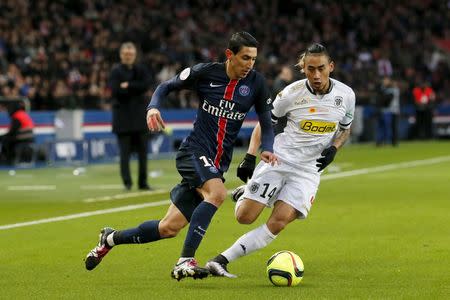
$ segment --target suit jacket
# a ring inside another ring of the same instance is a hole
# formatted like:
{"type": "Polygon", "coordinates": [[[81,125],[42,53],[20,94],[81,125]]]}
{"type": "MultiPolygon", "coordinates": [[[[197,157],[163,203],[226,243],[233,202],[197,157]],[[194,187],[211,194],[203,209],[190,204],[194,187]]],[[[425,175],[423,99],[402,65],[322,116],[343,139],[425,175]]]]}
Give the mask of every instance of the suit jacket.
{"type": "Polygon", "coordinates": [[[149,72],[144,65],[135,64],[130,68],[125,65],[121,64],[114,67],[111,72],[110,79],[110,85],[112,90],[113,112],[112,131],[117,134],[122,133],[148,131],[146,120],[146,110],[148,101],[144,95],[149,88],[151,80],[149,72]],[[129,82],[128,88],[125,89],[120,87],[121,82],[129,82]]]}

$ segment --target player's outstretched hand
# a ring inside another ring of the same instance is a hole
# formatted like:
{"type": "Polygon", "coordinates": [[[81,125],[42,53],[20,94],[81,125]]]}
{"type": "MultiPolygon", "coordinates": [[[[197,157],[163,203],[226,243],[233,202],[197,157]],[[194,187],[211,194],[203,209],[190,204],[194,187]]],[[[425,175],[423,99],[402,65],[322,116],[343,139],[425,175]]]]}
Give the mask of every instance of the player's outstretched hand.
{"type": "Polygon", "coordinates": [[[162,118],[159,110],[155,108],[153,108],[147,111],[147,123],[149,130],[153,132],[158,131],[159,131],[165,128],[165,124],[162,118]]]}
{"type": "Polygon", "coordinates": [[[256,160],[256,156],[249,154],[248,152],[242,161],[239,165],[237,169],[237,177],[241,179],[242,181],[246,183],[248,179],[250,179],[253,174],[253,172],[255,168],[256,160]]]}
{"type": "Polygon", "coordinates": [[[337,148],[334,146],[330,146],[322,151],[321,155],[323,156],[321,157],[316,160],[317,162],[316,166],[319,168],[318,171],[319,172],[326,168],[334,159],[335,156],[337,152],[337,148]]]}
{"type": "Polygon", "coordinates": [[[272,166],[278,163],[278,159],[276,155],[271,152],[267,151],[263,151],[261,154],[261,160],[262,160],[267,163],[270,163],[272,166]]]}

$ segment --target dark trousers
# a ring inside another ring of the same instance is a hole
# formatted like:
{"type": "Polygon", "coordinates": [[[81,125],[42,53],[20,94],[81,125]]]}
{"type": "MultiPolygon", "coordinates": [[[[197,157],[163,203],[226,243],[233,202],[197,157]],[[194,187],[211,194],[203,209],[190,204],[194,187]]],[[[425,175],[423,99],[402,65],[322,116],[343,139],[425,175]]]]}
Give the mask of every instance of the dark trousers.
{"type": "Polygon", "coordinates": [[[393,132],[392,131],[392,116],[393,114],[389,112],[379,112],[377,122],[376,143],[377,145],[381,145],[385,143],[391,143],[392,139],[393,132]]]}
{"type": "Polygon", "coordinates": [[[31,162],[33,154],[33,149],[32,142],[27,141],[25,142],[21,142],[5,140],[1,143],[0,160],[0,164],[9,165],[13,165],[17,162],[31,162]]]}
{"type": "Polygon", "coordinates": [[[416,112],[416,138],[421,139],[429,139],[433,138],[433,111],[430,109],[426,109],[420,110],[419,108],[416,112]]]}
{"type": "Polygon", "coordinates": [[[399,114],[392,114],[392,144],[393,146],[397,146],[399,141],[399,123],[400,121],[399,114]]]}
{"type": "Polygon", "coordinates": [[[147,186],[147,162],[148,140],[148,134],[145,132],[131,132],[127,133],[123,133],[117,134],[118,141],[120,153],[120,172],[123,183],[126,187],[132,187],[132,180],[130,172],[130,161],[131,153],[136,151],[138,158],[138,184],[139,188],[147,186]]]}

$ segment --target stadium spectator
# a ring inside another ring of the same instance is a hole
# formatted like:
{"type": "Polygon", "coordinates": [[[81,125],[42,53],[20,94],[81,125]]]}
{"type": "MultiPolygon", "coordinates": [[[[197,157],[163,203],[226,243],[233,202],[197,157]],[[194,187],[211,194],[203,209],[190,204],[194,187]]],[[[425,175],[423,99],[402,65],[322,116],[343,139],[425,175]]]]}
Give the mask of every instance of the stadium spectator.
{"type": "Polygon", "coordinates": [[[282,67],[280,72],[275,79],[273,83],[272,90],[272,97],[275,98],[277,94],[278,93],[284,89],[288,84],[292,83],[293,79],[294,79],[293,72],[290,66],[284,65],[282,67]]]}
{"type": "MultiPolygon", "coordinates": [[[[248,232],[236,240],[232,246],[208,262],[206,266],[214,276],[237,277],[226,270],[228,263],[262,248],[270,244],[287,225],[297,219],[306,218],[312,206],[320,181],[320,174],[333,160],[337,152],[344,144],[348,138],[355,108],[355,94],[351,88],[341,82],[329,77],[334,68],[334,64],[324,46],[316,43],[308,47],[299,61],[299,65],[305,73],[306,78],[295,82],[285,88],[275,99],[271,117],[276,120],[286,115],[288,121],[285,131],[275,137],[274,152],[281,164],[273,165],[260,161],[253,174],[253,169],[245,168],[243,173],[247,173],[242,180],[252,177],[249,182],[233,191],[233,197],[236,202],[235,211],[236,218],[240,224],[251,224],[256,220],[266,206],[273,207],[272,212],[266,223],[248,232]]],[[[260,145],[260,129],[257,125],[253,132],[248,151],[253,156],[260,145]]]]}
{"type": "MultiPolygon", "coordinates": [[[[435,55],[437,47],[436,40],[449,40],[448,19],[449,8],[446,1],[327,1],[319,5],[313,0],[296,1],[292,0],[268,2],[259,0],[250,2],[226,1],[171,0],[163,1],[135,1],[130,5],[123,1],[31,1],[0,1],[0,93],[6,84],[1,78],[10,64],[15,64],[24,76],[41,77],[39,81],[33,80],[31,85],[38,93],[31,97],[32,109],[58,109],[46,88],[41,89],[41,83],[52,88],[59,79],[65,81],[73,98],[70,103],[76,106],[103,109],[110,109],[106,77],[98,75],[109,72],[121,43],[126,40],[131,40],[142,49],[142,61],[149,67],[152,74],[157,74],[167,65],[174,61],[179,62],[181,67],[194,64],[200,61],[221,59],[222,37],[234,31],[236,27],[251,29],[265,47],[260,49],[258,68],[270,79],[276,76],[280,63],[290,65],[295,63],[296,49],[304,48],[303,40],[322,40],[342,64],[335,69],[334,77],[351,85],[357,93],[359,104],[368,104],[376,91],[376,84],[381,76],[389,75],[400,83],[401,99],[413,106],[413,97],[405,98],[416,82],[406,74],[411,71],[429,80],[440,102],[450,101],[448,93],[449,64],[442,57],[435,55]],[[81,99],[89,94],[92,85],[97,96],[93,100],[81,99]],[[325,22],[319,18],[324,15],[328,16],[325,22]]],[[[184,107],[197,107],[198,99],[191,95],[185,95],[184,107]]],[[[164,106],[174,108],[181,107],[178,101],[168,101],[164,106]]],[[[151,84],[151,92],[159,83],[155,76],[151,84]]],[[[172,94],[171,98],[176,99],[178,95],[172,94]]]]}
{"type": "Polygon", "coordinates": [[[179,280],[185,277],[203,278],[209,274],[207,269],[198,267],[195,254],[215,213],[226,197],[227,193],[224,183],[223,173],[227,171],[232,157],[233,146],[247,112],[254,106],[259,118],[261,129],[262,159],[267,162],[273,162],[277,160],[273,153],[273,134],[270,118],[271,103],[269,90],[262,75],[253,69],[257,54],[258,41],[246,31],[233,34],[225,51],[227,59],[224,63],[203,63],[185,69],[176,76],[158,86],[148,107],[147,122],[150,130],[157,131],[165,127],[158,108],[169,93],[174,90],[187,89],[195,90],[201,100],[193,130],[181,145],[177,154],[176,165],[182,179],[181,183],[174,187],[170,193],[172,202],[165,217],[161,220],[147,221],[135,228],[117,231],[110,228],[104,228],[101,232],[99,244],[86,257],[86,267],[89,271],[96,267],[113,246],[122,244],[146,243],[176,236],[181,229],[190,223],[181,256],[171,273],[172,277],[179,280]]]}
{"type": "Polygon", "coordinates": [[[149,88],[150,80],[150,75],[145,65],[136,64],[137,50],[134,44],[130,42],[125,42],[120,48],[120,57],[121,63],[112,69],[110,79],[110,83],[113,98],[112,105],[113,109],[112,132],[116,134],[120,153],[120,173],[125,189],[130,190],[132,186],[132,178],[130,172],[130,159],[132,152],[136,152],[138,157],[138,188],[141,190],[150,190],[147,180],[147,164],[148,142],[149,135],[146,120],[146,113],[147,101],[145,94],[149,88]]]}
{"type": "Polygon", "coordinates": [[[379,90],[377,94],[377,116],[376,145],[381,146],[387,143],[397,147],[398,143],[398,126],[400,111],[399,89],[394,81],[388,77],[384,77],[381,82],[379,90]]]}
{"type": "Polygon", "coordinates": [[[416,137],[420,139],[429,139],[433,137],[433,117],[436,98],[436,94],[428,82],[424,81],[422,83],[415,87],[412,92],[414,99],[416,110],[416,122],[415,126],[416,130],[416,137]]]}
{"type": "Polygon", "coordinates": [[[25,110],[23,103],[15,101],[7,104],[7,108],[11,121],[10,126],[7,133],[0,137],[1,150],[0,153],[0,164],[12,165],[14,162],[22,160],[30,161],[33,154],[32,144],[34,141],[34,137],[33,133],[34,125],[33,121],[25,110]]]}
{"type": "Polygon", "coordinates": [[[393,98],[390,104],[389,108],[392,114],[392,124],[391,128],[392,132],[392,145],[394,146],[398,146],[399,142],[399,126],[401,114],[401,110],[400,103],[401,105],[400,93],[400,89],[397,82],[394,80],[390,79],[390,81],[388,84],[388,92],[392,93],[393,98]]]}

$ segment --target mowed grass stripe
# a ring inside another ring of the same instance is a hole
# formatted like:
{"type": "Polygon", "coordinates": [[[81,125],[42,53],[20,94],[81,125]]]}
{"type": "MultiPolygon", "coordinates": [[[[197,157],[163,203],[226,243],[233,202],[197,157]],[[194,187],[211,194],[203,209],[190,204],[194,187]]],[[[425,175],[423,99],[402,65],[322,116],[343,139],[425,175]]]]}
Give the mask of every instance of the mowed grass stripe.
{"type": "MultiPolygon", "coordinates": [[[[4,230],[27,226],[63,221],[72,219],[83,218],[93,216],[140,209],[142,208],[159,206],[168,204],[171,200],[163,200],[163,201],[143,203],[144,204],[130,205],[108,209],[99,210],[81,213],[55,217],[20,223],[8,224],[0,226],[0,230],[4,230]]],[[[444,156],[428,159],[418,160],[406,162],[391,164],[369,168],[360,169],[322,176],[322,180],[328,180],[360,175],[382,172],[393,170],[416,167],[419,166],[436,164],[441,162],[450,161],[450,156],[444,156]]],[[[139,193],[120,194],[116,195],[96,198],[85,199],[84,201],[87,202],[106,201],[114,199],[122,199],[153,192],[141,192],[139,193]]],[[[160,191],[152,191],[155,192],[163,192],[162,190],[160,191]]]]}

